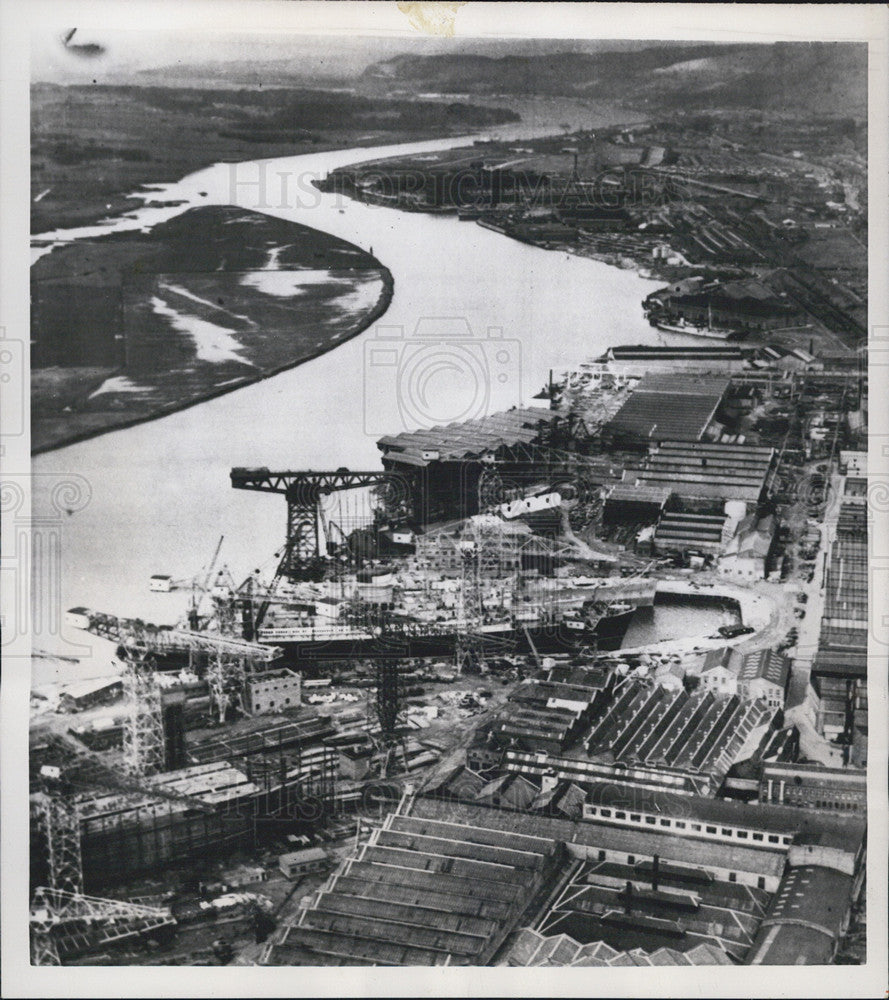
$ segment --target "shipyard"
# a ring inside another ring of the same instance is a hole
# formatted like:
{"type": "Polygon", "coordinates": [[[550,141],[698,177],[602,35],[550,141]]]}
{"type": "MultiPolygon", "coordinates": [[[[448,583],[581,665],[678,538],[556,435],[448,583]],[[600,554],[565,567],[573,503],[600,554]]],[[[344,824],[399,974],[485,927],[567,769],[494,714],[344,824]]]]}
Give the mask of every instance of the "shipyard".
{"type": "Polygon", "coordinates": [[[67,625],[113,642],[120,676],[36,690],[31,756],[33,825],[32,878],[50,907],[67,892],[110,902],[115,918],[45,933],[62,962],[310,964],[540,964],[558,946],[574,964],[775,962],[791,946],[822,962],[853,949],[860,936],[867,714],[863,596],[855,572],[866,527],[860,414],[867,411],[867,376],[811,362],[784,367],[762,352],[689,347],[638,350],[617,346],[576,370],[553,374],[536,403],[464,422],[380,437],[378,469],[325,471],[232,467],[231,488],[276,495],[287,527],[271,571],[237,581],[219,560],[224,538],[194,580],[154,574],[145,590],[188,593],[188,612],[175,627],[116,617],[111,609],[70,608],[67,625]],[[819,931],[799,945],[776,900],[803,871],[829,884],[830,916],[812,914],[819,931]],[[811,438],[812,412],[831,433],[811,438]]]}
{"type": "Polygon", "coordinates": [[[9,515],[33,534],[27,782],[30,965],[72,967],[404,967],[463,968],[866,966],[874,957],[868,925],[868,682],[886,669],[874,656],[873,545],[877,497],[869,425],[866,47],[843,43],[653,43],[566,49],[496,40],[485,57],[453,38],[441,50],[302,42],[313,73],[280,61],[180,62],[131,85],[100,73],[89,112],[84,83],[34,82],[37,177],[32,248],[33,496],[9,515]],[[172,131],[196,115],[209,148],[173,156],[172,131]],[[71,123],[95,114],[115,148],[84,139],[71,123]],[[142,171],[152,128],[172,147],[142,171]],[[105,158],[125,165],[98,177],[90,197],[76,195],[105,158]],[[312,207],[287,202],[298,177],[312,207]]]}

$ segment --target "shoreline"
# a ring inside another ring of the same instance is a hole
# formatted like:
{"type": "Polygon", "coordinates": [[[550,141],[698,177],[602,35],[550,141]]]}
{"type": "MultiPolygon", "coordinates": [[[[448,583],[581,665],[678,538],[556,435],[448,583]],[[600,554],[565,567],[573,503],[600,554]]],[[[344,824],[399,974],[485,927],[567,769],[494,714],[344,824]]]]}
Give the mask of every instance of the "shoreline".
{"type": "Polygon", "coordinates": [[[362,334],[388,311],[394,292],[394,279],[389,269],[382,262],[376,261],[383,280],[383,290],[376,304],[354,331],[294,361],[277,366],[254,376],[247,376],[236,385],[221,386],[169,406],[153,414],[145,414],[124,420],[114,426],[78,432],[56,443],[31,448],[31,457],[45,454],[111,433],[154,421],[261,382],[314,360],[362,334]]]}

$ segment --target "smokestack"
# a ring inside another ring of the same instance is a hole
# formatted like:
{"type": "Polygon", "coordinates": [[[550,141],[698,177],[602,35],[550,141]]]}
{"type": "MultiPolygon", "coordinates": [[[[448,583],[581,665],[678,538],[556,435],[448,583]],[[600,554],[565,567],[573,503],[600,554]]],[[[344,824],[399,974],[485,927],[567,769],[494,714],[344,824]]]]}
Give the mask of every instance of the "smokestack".
{"type": "Polygon", "coordinates": [[[634,889],[631,881],[627,881],[624,895],[625,899],[625,911],[626,915],[632,915],[632,906],[634,889]]]}
{"type": "Polygon", "coordinates": [[[658,890],[659,862],[659,856],[655,854],[652,861],[652,879],[651,877],[652,891],[655,892],[658,890]]]}

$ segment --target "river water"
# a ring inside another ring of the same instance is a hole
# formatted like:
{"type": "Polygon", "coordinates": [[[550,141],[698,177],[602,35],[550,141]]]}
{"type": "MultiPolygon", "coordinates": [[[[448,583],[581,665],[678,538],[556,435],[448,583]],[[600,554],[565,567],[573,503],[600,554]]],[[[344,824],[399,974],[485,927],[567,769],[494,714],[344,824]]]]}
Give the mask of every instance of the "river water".
{"type": "Polygon", "coordinates": [[[101,673],[108,660],[108,645],[74,629],[54,629],[52,613],[76,605],[171,624],[183,609],[184,595],[148,593],[149,575],[195,576],[208,562],[220,535],[226,536],[220,558],[238,579],[269,560],[285,538],[285,505],[283,497],[231,490],[229,470],[238,465],[286,468],[379,468],[377,437],[530,402],[552,369],[565,368],[621,343],[656,343],[660,335],[644,319],[640,302],[656,285],[627,270],[519,243],[473,223],[361,204],[318,191],[308,182],[342,165],[382,156],[436,150],[468,141],[464,138],[371,149],[356,149],[210,167],[154,193],[154,198],[185,200],[182,206],[138,210],[136,217],[51,236],[72,239],[128,228],[146,229],[193,206],[232,203],[324,230],[373,252],[395,276],[391,307],[377,326],[317,359],[274,377],[175,414],[34,457],[33,513],[59,533],[61,565],[34,571],[58,576],[58,590],[36,585],[34,598],[44,613],[33,647],[87,658],[82,675],[101,673]],[[53,502],[53,491],[73,476],[89,499],[53,502]]]}

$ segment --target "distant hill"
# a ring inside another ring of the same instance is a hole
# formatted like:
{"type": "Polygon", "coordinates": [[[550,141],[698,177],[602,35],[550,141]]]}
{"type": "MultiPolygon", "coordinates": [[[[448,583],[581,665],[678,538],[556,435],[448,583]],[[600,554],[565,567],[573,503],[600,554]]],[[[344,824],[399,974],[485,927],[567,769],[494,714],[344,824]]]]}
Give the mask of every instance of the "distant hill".
{"type": "Polygon", "coordinates": [[[529,93],[615,99],[651,106],[709,108],[745,108],[862,117],[866,115],[867,49],[863,44],[819,43],[780,43],[769,45],[656,45],[636,51],[568,52],[497,57],[465,54],[416,56],[403,54],[367,67],[362,80],[369,85],[414,86],[424,91],[484,95],[529,93]]]}

